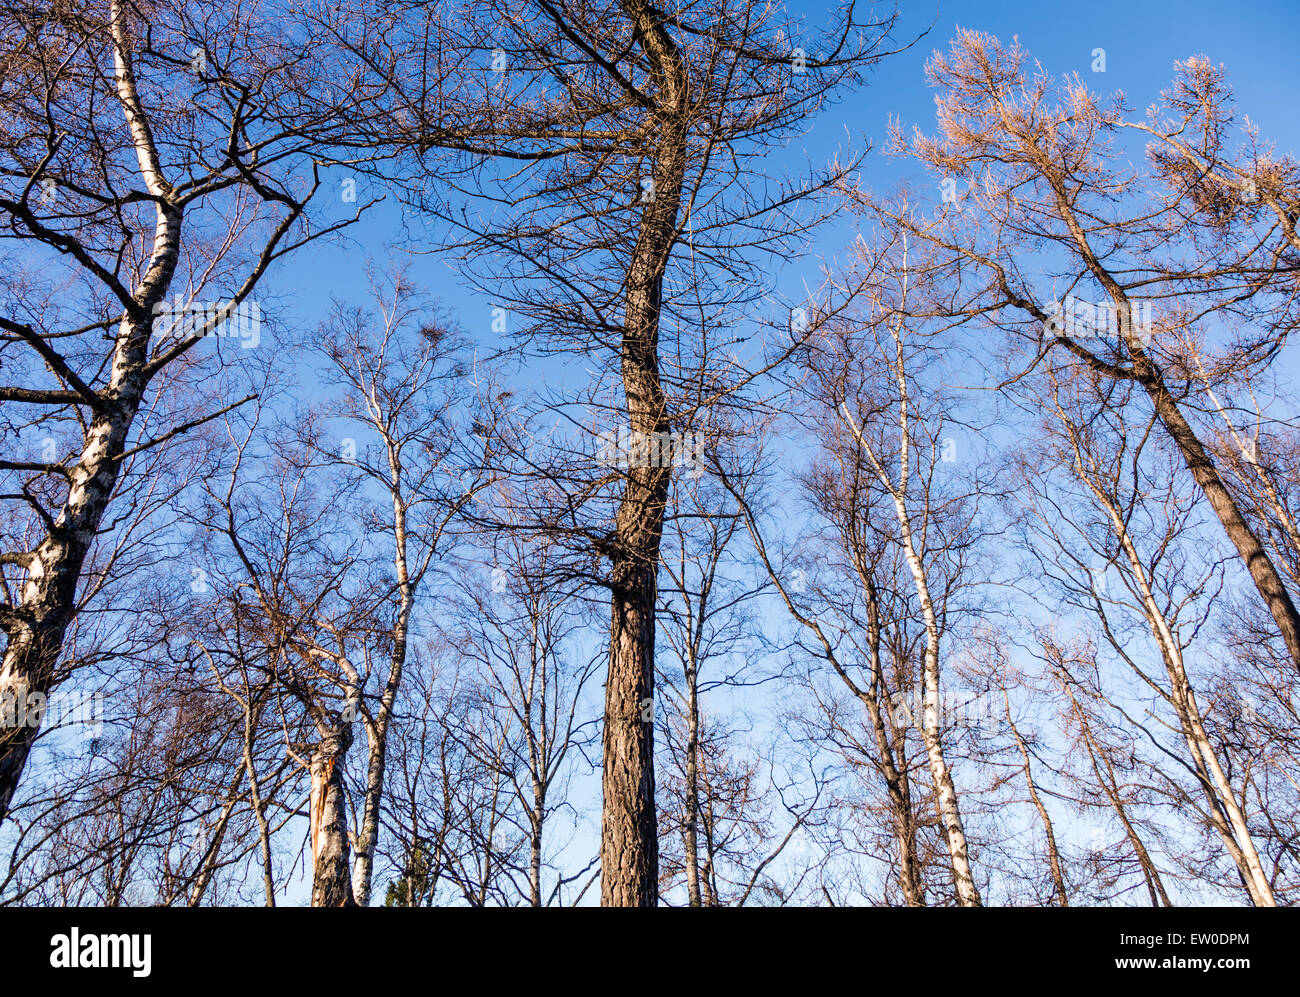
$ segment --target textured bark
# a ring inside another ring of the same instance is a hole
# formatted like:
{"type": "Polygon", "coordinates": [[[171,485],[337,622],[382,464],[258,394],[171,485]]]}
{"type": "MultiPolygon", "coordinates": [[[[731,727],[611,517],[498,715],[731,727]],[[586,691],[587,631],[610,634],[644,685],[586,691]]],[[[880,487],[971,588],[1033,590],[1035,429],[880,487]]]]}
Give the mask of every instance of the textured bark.
{"type": "Polygon", "coordinates": [[[642,720],[643,701],[651,710],[654,691],[654,624],[655,566],[625,562],[615,568],[620,583],[614,597],[603,738],[602,903],[607,906],[653,906],[657,904],[658,853],[653,756],[653,717],[642,720]]]}
{"type": "Polygon", "coordinates": [[[872,682],[866,690],[854,689],[867,711],[879,757],[879,764],[890,801],[898,848],[899,868],[899,884],[906,906],[925,906],[924,882],[917,847],[917,824],[912,808],[911,781],[907,773],[906,737],[892,735],[882,705],[884,686],[881,652],[881,629],[878,594],[874,583],[860,563],[857,568],[863,581],[867,604],[868,642],[870,653],[872,682]]]}
{"type": "MultiPolygon", "coordinates": [[[[0,671],[0,696],[12,694],[23,702],[33,692],[49,695],[64,638],[73,617],[77,587],[82,568],[115,487],[131,427],[149,380],[146,366],[154,305],[165,299],[179,259],[181,212],[170,200],[171,187],[163,177],[156,149],[141,107],[131,65],[132,45],[121,4],[116,0],[110,6],[118,98],[131,131],[140,172],[148,191],[157,198],[152,251],[143,279],[132,295],[132,305],[119,327],[108,385],[98,393],[98,406],[85,431],[79,460],[70,470],[69,492],[52,526],[32,554],[18,603],[8,624],[8,641],[0,671]]],[[[7,815],[39,727],[22,725],[5,729],[0,738],[0,821],[7,815]]]]}
{"type": "Polygon", "coordinates": [[[1175,686],[1175,703],[1202,790],[1210,807],[1210,820],[1236,867],[1254,906],[1275,907],[1277,903],[1248,826],[1245,816],[1238,803],[1232,786],[1207,735],[1194,692],[1183,670],[1181,654],[1177,655],[1176,664],[1170,667],[1171,678],[1175,686]]]}
{"type": "MultiPolygon", "coordinates": [[[[602,904],[608,906],[655,906],[658,900],[658,851],[653,758],[653,715],[642,712],[653,708],[656,595],[659,554],[671,470],[667,467],[628,467],[624,494],[617,513],[612,557],[610,646],[603,735],[602,904]]],[[[636,40],[647,58],[657,93],[652,200],[644,207],[627,274],[621,364],[630,428],[637,434],[665,433],[671,431],[659,368],[658,345],[663,276],[674,245],[685,167],[689,99],[686,72],[680,53],[657,15],[643,2],[627,2],[621,5],[634,24],[636,40]]]]}
{"type": "Polygon", "coordinates": [[[939,628],[923,570],[911,537],[910,519],[900,502],[900,521],[903,526],[905,552],[916,582],[927,630],[927,639],[924,654],[924,710],[921,725],[922,739],[926,749],[949,852],[958,902],[962,906],[981,906],[981,900],[972,872],[958,799],[943,745],[940,731],[941,717],[939,682],[939,628]]]}
{"type": "Polygon", "coordinates": [[[1211,822],[1237,868],[1247,891],[1256,906],[1276,906],[1276,902],[1243,813],[1204,726],[1194,691],[1186,672],[1181,648],[1168,619],[1156,599],[1151,579],[1120,511],[1087,472],[1075,437],[1075,469],[1106,513],[1128,563],[1142,601],[1142,608],[1160,651],[1170,683],[1169,700],[1177,715],[1198,781],[1207,800],[1211,822]]]}
{"type": "MultiPolygon", "coordinates": [[[[123,383],[111,409],[96,417],[86,434],[80,458],[72,473],[72,485],[54,528],[35,549],[9,634],[0,675],[0,695],[14,694],[22,703],[32,693],[50,694],[63,640],[72,619],[80,573],[115,485],[130,426],[138,407],[142,385],[123,383]]],[[[6,816],[39,726],[21,725],[5,729],[0,749],[0,819],[6,816]]],[[[128,329],[123,338],[148,337],[147,322],[142,333],[128,329]]]]}
{"type": "Polygon", "coordinates": [[[694,647],[687,650],[692,660],[688,661],[686,678],[687,690],[687,738],[685,768],[685,816],[683,832],[685,859],[685,872],[689,906],[701,907],[700,877],[698,851],[699,793],[698,786],[699,772],[700,728],[698,698],[698,674],[694,660],[694,647]]]}
{"type": "Polygon", "coordinates": [[[535,908],[540,908],[542,904],[542,868],[544,823],[542,818],[545,813],[546,801],[545,791],[540,782],[534,779],[533,811],[530,818],[529,904],[535,908]]]}
{"type": "MultiPolygon", "coordinates": [[[[114,260],[106,264],[97,258],[102,248],[50,230],[33,220],[24,206],[0,197],[5,209],[45,243],[69,255],[100,288],[96,292],[122,312],[109,354],[100,360],[92,389],[50,344],[47,334],[2,319],[7,330],[25,339],[73,390],[49,393],[5,387],[5,395],[33,402],[64,404],[77,411],[59,418],[84,427],[80,449],[60,467],[69,484],[66,498],[55,510],[36,507],[47,529],[35,549],[5,556],[27,572],[15,604],[5,608],[4,628],[9,638],[0,667],[0,694],[52,693],[65,635],[75,615],[79,581],[95,537],[101,532],[111,496],[118,487],[122,464],[129,453],[155,445],[198,424],[190,422],[148,442],[129,439],[153,376],[204,337],[207,329],[150,356],[155,307],[167,301],[181,256],[181,232],[185,206],[237,184],[287,208],[287,214],[275,228],[230,304],[243,302],[274,260],[286,250],[280,244],[307,206],[252,173],[245,159],[228,175],[214,175],[199,183],[179,165],[188,187],[178,194],[166,176],[140,89],[149,90],[152,80],[139,87],[132,55],[138,46],[131,24],[141,13],[120,0],[110,0],[106,34],[113,57],[113,75],[106,80],[126,123],[141,188],[114,194],[112,184],[104,194],[119,207],[144,199],[155,208],[151,246],[141,269],[127,263],[138,251],[129,247],[150,242],[150,234],[122,228],[124,242],[114,260]]],[[[7,728],[0,736],[0,821],[8,814],[38,727],[7,728]]],[[[220,149],[233,158],[244,123],[236,122],[220,149]]],[[[293,124],[294,145],[302,148],[302,124],[293,124]]],[[[153,122],[169,129],[174,122],[163,115],[153,122]]],[[[103,154],[114,159],[117,148],[103,145],[103,154]]],[[[206,264],[215,269],[224,249],[206,264]]],[[[268,140],[260,139],[258,153],[268,149],[268,140]]],[[[106,134],[95,142],[110,142],[106,134]]]]}
{"type": "Polygon", "coordinates": [[[369,906],[371,896],[374,853],[378,842],[380,809],[383,795],[387,753],[388,731],[407,656],[409,620],[414,601],[414,591],[407,570],[405,547],[405,508],[400,508],[397,518],[398,555],[396,559],[402,600],[398,621],[393,632],[394,643],[387,680],[380,701],[378,713],[366,729],[369,749],[365,798],[363,802],[362,828],[358,837],[353,886],[355,903],[361,907],[369,906]]]}
{"type": "Polygon", "coordinates": [[[313,862],[312,907],[345,907],[356,906],[350,881],[348,827],[343,780],[343,760],[352,739],[347,727],[343,725],[326,733],[312,756],[311,765],[310,826],[313,862]]]}

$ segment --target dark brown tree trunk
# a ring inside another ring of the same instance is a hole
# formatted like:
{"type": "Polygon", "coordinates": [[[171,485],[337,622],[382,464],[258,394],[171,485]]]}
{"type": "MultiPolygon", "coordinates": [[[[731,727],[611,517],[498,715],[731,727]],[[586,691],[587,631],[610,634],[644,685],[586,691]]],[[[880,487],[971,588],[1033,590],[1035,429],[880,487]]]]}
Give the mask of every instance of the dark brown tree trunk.
{"type": "MultiPolygon", "coordinates": [[[[657,902],[658,851],[653,760],[653,719],[656,565],[625,562],[615,565],[616,588],[614,596],[603,743],[602,904],[608,906],[655,906],[657,902]]],[[[657,515],[646,516],[662,523],[662,505],[657,515]]]]}
{"type": "Polygon", "coordinates": [[[1147,371],[1141,382],[1152,399],[1161,422],[1177,446],[1185,462],[1238,553],[1275,621],[1293,663],[1300,669],[1300,615],[1277,569],[1264,546],[1243,516],[1235,499],[1223,481],[1201,441],[1185,418],[1153,365],[1147,364],[1147,371]]]}
{"type": "MultiPolygon", "coordinates": [[[[611,578],[612,592],[610,646],[603,741],[602,904],[606,906],[656,906],[658,899],[658,852],[653,759],[655,612],[660,545],[670,476],[669,460],[654,467],[627,467],[624,495],[617,514],[611,578]]],[[[663,277],[674,245],[685,167],[689,103],[685,67],[677,47],[650,6],[629,0],[622,7],[633,21],[637,42],[647,57],[659,99],[654,113],[658,124],[650,188],[628,270],[621,363],[630,429],[642,437],[671,431],[659,368],[658,346],[663,277]]]]}

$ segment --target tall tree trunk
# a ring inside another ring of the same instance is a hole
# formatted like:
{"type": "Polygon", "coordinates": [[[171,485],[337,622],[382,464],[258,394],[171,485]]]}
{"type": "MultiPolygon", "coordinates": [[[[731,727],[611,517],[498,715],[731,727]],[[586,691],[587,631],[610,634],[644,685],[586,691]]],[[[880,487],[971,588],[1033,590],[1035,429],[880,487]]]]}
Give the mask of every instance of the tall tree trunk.
{"type": "Polygon", "coordinates": [[[361,831],[358,837],[353,882],[354,900],[359,907],[369,907],[371,897],[374,855],[378,840],[386,765],[387,735],[406,660],[409,638],[409,619],[414,603],[414,593],[407,576],[405,552],[405,510],[398,518],[398,575],[403,594],[398,619],[393,632],[393,648],[387,682],[380,698],[379,709],[372,722],[366,724],[368,751],[367,777],[361,831]]]}
{"type": "MultiPolygon", "coordinates": [[[[120,0],[110,4],[111,33],[117,77],[117,95],[130,131],[142,179],[156,200],[154,237],[149,264],[119,327],[108,387],[98,394],[99,403],[84,434],[81,455],[70,471],[68,494],[59,513],[26,565],[27,577],[7,629],[8,640],[0,670],[0,698],[11,694],[23,704],[33,692],[48,696],[66,632],[72,620],[81,570],[116,485],[130,429],[150,378],[146,370],[154,306],[165,299],[179,258],[181,213],[170,201],[171,187],[162,174],[158,155],[139,99],[131,63],[132,42],[120,0]]],[[[0,734],[0,822],[7,814],[40,726],[18,725],[0,734]]]]}
{"type": "MultiPolygon", "coordinates": [[[[54,688],[54,677],[67,628],[72,621],[78,583],[85,560],[115,486],[129,430],[140,400],[133,386],[105,410],[94,417],[85,436],[81,456],[71,473],[69,493],[55,523],[30,558],[20,600],[8,629],[8,641],[0,671],[0,697],[13,697],[22,709],[35,696],[48,697],[54,688]]],[[[40,726],[29,713],[29,722],[5,727],[0,737],[0,821],[7,815],[40,726]]],[[[130,329],[123,337],[148,336],[147,325],[143,333],[130,329]]]]}
{"type": "Polygon", "coordinates": [[[543,836],[545,807],[545,793],[535,781],[533,812],[530,823],[530,835],[529,898],[530,906],[538,909],[542,906],[541,888],[543,836]]]}
{"type": "MultiPolygon", "coordinates": [[[[671,470],[668,466],[628,467],[612,551],[610,644],[603,739],[603,802],[601,858],[603,906],[656,906],[658,899],[658,852],[653,755],[655,613],[660,545],[671,470]]],[[[649,192],[627,274],[621,364],[630,428],[639,440],[671,430],[659,368],[658,346],[663,277],[674,245],[685,170],[689,99],[685,67],[679,51],[651,6],[637,0],[626,0],[621,6],[633,22],[636,39],[647,59],[659,99],[655,111],[657,140],[649,192]]]]}
{"type": "Polygon", "coordinates": [[[912,418],[901,326],[891,328],[895,343],[894,375],[899,394],[897,405],[899,437],[897,485],[893,481],[844,401],[840,402],[842,417],[873,466],[880,483],[891,498],[899,526],[899,544],[912,577],[926,632],[922,666],[923,709],[919,729],[926,751],[936,796],[936,803],[949,853],[957,903],[964,907],[981,906],[981,898],[973,875],[957,793],[946,758],[941,730],[940,669],[939,657],[941,631],[924,564],[918,551],[908,499],[911,476],[910,452],[913,445],[912,418]]]}
{"type": "Polygon", "coordinates": [[[906,756],[906,735],[891,734],[882,700],[886,693],[881,652],[882,629],[878,593],[875,582],[864,561],[855,557],[855,565],[862,580],[867,609],[867,632],[871,669],[871,682],[865,690],[850,686],[867,710],[893,815],[899,854],[899,883],[906,906],[925,906],[924,884],[917,847],[916,820],[912,810],[911,785],[906,756]]]}
{"type": "Polygon", "coordinates": [[[325,732],[311,759],[310,827],[313,861],[312,907],[356,907],[350,881],[348,827],[343,784],[343,760],[352,740],[347,724],[341,724],[325,732]]]}
{"type": "MultiPolygon", "coordinates": [[[[624,583],[615,590],[603,736],[602,903],[607,906],[655,906],[657,902],[658,849],[653,760],[653,711],[655,566],[624,562],[615,566],[616,578],[624,583]]],[[[662,509],[654,518],[661,521],[662,509]]]]}
{"type": "Polygon", "coordinates": [[[1172,397],[1159,373],[1149,361],[1144,364],[1148,369],[1141,382],[1152,400],[1162,424],[1177,446],[1186,464],[1247,569],[1257,589],[1273,617],[1294,665],[1300,670],[1300,613],[1266,549],[1242,514],[1236,500],[1223,481],[1208,452],[1172,397]]]}
{"type": "MultiPolygon", "coordinates": [[[[692,659],[687,666],[688,670],[686,678],[688,702],[686,759],[685,770],[685,819],[683,831],[683,840],[685,855],[685,868],[689,905],[693,907],[701,907],[700,881],[698,855],[698,837],[699,803],[698,791],[699,769],[698,758],[700,743],[697,671],[692,659]]],[[[687,652],[694,658],[694,648],[690,647],[687,652]]]]}
{"type": "MultiPolygon", "coordinates": [[[[900,493],[896,492],[894,498],[899,520],[903,550],[915,583],[927,633],[923,659],[924,705],[920,728],[930,767],[951,861],[957,899],[960,906],[981,906],[981,900],[971,867],[957,794],[942,742],[939,653],[940,631],[924,568],[913,540],[910,514],[900,493]]],[[[909,440],[904,429],[904,441],[909,440]]]]}

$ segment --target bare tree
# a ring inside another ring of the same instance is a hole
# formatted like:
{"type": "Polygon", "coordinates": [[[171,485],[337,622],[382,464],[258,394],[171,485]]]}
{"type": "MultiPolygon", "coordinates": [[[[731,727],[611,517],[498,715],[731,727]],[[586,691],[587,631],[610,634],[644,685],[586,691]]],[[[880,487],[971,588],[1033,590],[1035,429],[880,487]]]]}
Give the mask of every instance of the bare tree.
{"type": "Polygon", "coordinates": [[[1130,401],[1125,387],[1083,376],[1067,387],[1058,382],[1056,369],[1048,369],[1051,391],[1045,392],[1052,417],[1047,447],[1033,456],[1034,471],[1026,471],[1020,493],[1031,501],[1045,541],[1067,550],[1063,557],[1081,600],[1092,612],[1115,655],[1158,694],[1174,714],[1183,739],[1186,761],[1205,799],[1204,817],[1220,838],[1254,904],[1273,907],[1275,901],[1236,791],[1227,774],[1230,767],[1211,742],[1194,675],[1183,656],[1201,625],[1210,602],[1195,600],[1200,593],[1213,591],[1217,566],[1213,562],[1198,570],[1195,560],[1179,549],[1190,542],[1191,527],[1185,501],[1160,466],[1158,445],[1150,439],[1155,417],[1129,426],[1130,401]],[[1146,624],[1166,676],[1161,682],[1146,671],[1121,618],[1131,606],[1146,624]],[[1054,495],[1043,474],[1044,461],[1064,465],[1073,485],[1082,485],[1083,507],[1095,510],[1095,518],[1068,512],[1072,504],[1054,495]],[[1108,567],[1125,585],[1118,592],[1106,581],[1108,567]],[[1069,526],[1059,522],[1075,515],[1080,518],[1069,526]]]}
{"type": "Polygon", "coordinates": [[[549,879],[562,812],[573,809],[568,790],[594,735],[595,721],[587,716],[586,688],[599,666],[599,658],[589,658],[576,639],[588,618],[591,608],[558,577],[545,541],[505,532],[489,542],[490,563],[464,573],[460,609],[447,625],[451,644],[460,648],[480,699],[482,725],[465,731],[464,748],[482,765],[499,773],[508,794],[502,810],[506,824],[517,828],[525,843],[525,862],[508,870],[523,881],[515,887],[520,900],[537,908],[565,901],[564,888],[588,874],[596,859],[549,879]]]}
{"type": "Polygon", "coordinates": [[[430,305],[400,268],[383,277],[370,273],[377,315],[339,304],[327,328],[323,351],[327,360],[326,384],[339,389],[339,397],[326,405],[321,417],[334,420],[341,436],[312,442],[330,444],[317,458],[355,468],[359,488],[372,488],[390,501],[391,517],[365,516],[361,529],[382,536],[391,546],[393,581],[372,600],[382,628],[375,651],[388,659],[375,696],[365,695],[358,704],[367,739],[368,756],[352,889],[358,906],[369,906],[374,856],[379,830],[389,727],[400,690],[417,602],[427,579],[447,545],[444,539],[460,510],[483,487],[482,462],[465,453],[463,438],[468,384],[463,342],[445,320],[430,314],[430,305]],[[358,442],[352,432],[372,437],[358,442]]]}
{"type": "MultiPolygon", "coordinates": [[[[50,691],[88,556],[103,529],[125,460],[185,431],[214,412],[141,436],[134,428],[164,370],[199,361],[204,340],[225,334],[250,347],[260,334],[254,290],[277,258],[347,223],[307,227],[307,209],[321,188],[318,169],[332,147],[345,147],[373,103],[372,93],[325,52],[323,42],[253,4],[213,8],[180,2],[139,6],[127,0],[103,5],[57,4],[19,9],[5,27],[1,205],[7,242],[32,254],[32,268],[6,279],[0,342],[7,374],[0,401],[17,424],[67,426],[39,461],[4,459],[6,524],[31,516],[39,528],[5,537],[1,554],[7,595],[0,616],[7,641],[0,673],[0,691],[25,698],[50,691]],[[196,313],[196,297],[215,292],[222,300],[196,313]]],[[[0,817],[7,813],[37,730],[21,725],[4,731],[0,754],[0,817]]]]}
{"type": "MultiPolygon", "coordinates": [[[[683,883],[690,907],[744,905],[753,898],[781,903],[791,902],[808,870],[790,867],[791,844],[816,817],[824,786],[816,774],[803,786],[782,772],[775,751],[762,747],[763,733],[743,730],[706,706],[706,697],[731,698],[744,689],[767,689],[784,678],[764,662],[778,650],[763,637],[758,605],[771,583],[746,562],[744,518],[723,484],[701,466],[673,481],[672,512],[667,516],[658,620],[661,636],[660,699],[653,704],[668,763],[666,777],[660,784],[661,896],[683,883]]],[[[747,491],[765,457],[757,439],[734,427],[729,433],[709,432],[719,441],[711,459],[728,461],[728,481],[747,491]],[[731,436],[726,459],[721,452],[723,435],[731,436]]]]}
{"type": "Polygon", "coordinates": [[[1146,761],[1138,761],[1135,732],[1110,720],[1115,711],[1100,688],[1095,650],[1088,645],[1067,648],[1048,638],[1043,641],[1041,654],[1063,696],[1065,730],[1082,750],[1077,760],[1083,770],[1081,803],[1086,807],[1095,806],[1112,812],[1122,829],[1122,849],[1115,849],[1102,840],[1096,840],[1089,846],[1095,875],[1102,883],[1104,898],[1124,894],[1131,887],[1119,882],[1118,890],[1111,889],[1135,864],[1152,906],[1172,906],[1163,871],[1148,843],[1157,830],[1143,815],[1153,801],[1153,794],[1140,775],[1146,761]]]}
{"type": "Polygon", "coordinates": [[[1081,369],[1139,387],[1234,548],[1275,622],[1293,663],[1300,668],[1300,614],[1273,558],[1231,492],[1193,420],[1195,378],[1184,368],[1178,343],[1187,335],[1206,341],[1206,327],[1221,320],[1235,332],[1215,353],[1216,372],[1257,370],[1267,365],[1295,320],[1295,242],[1286,184],[1296,170],[1289,160],[1256,162],[1224,176],[1227,194],[1214,180],[1226,129],[1225,94],[1214,89],[1218,76],[1201,59],[1183,63],[1179,80],[1152,111],[1151,125],[1128,121],[1119,99],[1102,102],[1076,76],[1057,83],[1041,69],[1030,69],[1026,52],[977,31],[961,31],[947,54],[935,54],[926,70],[938,93],[937,135],[895,133],[893,147],[933,171],[946,202],[933,218],[922,217],[913,198],[886,199],[858,190],[857,199],[887,230],[908,232],[943,256],[954,277],[954,293],[940,310],[957,320],[987,322],[1008,332],[1029,357],[1011,377],[1034,365],[1048,350],[1069,356],[1081,369]],[[1242,207],[1223,199],[1257,172],[1271,199],[1242,207]],[[1148,173],[1132,165],[1121,138],[1155,134],[1148,173]],[[1198,123],[1205,139],[1184,157],[1178,136],[1195,134],[1198,123]],[[1027,269],[1030,257],[1054,269],[1043,275],[1027,269]],[[1165,117],[1180,123],[1171,130],[1157,123],[1165,117]]]}
{"type": "MultiPolygon", "coordinates": [[[[458,226],[482,285],[523,342],[578,355],[596,368],[587,403],[594,418],[579,418],[576,425],[658,442],[686,430],[700,404],[677,396],[698,379],[692,312],[718,328],[761,296],[763,261],[791,254],[819,214],[813,202],[846,167],[803,180],[770,181],[760,159],[878,58],[891,20],[862,22],[848,3],[826,31],[808,32],[778,10],[724,0],[662,9],[638,0],[600,3],[548,1],[525,6],[485,3],[482,22],[444,25],[449,44],[465,59],[496,67],[463,97],[474,113],[458,133],[420,106],[408,111],[419,146],[461,146],[473,160],[493,165],[472,173],[486,210],[478,216],[428,205],[458,226]],[[511,204],[508,214],[491,212],[491,204],[511,204]]],[[[551,507],[539,506],[536,527],[567,536],[609,562],[598,581],[610,593],[610,634],[604,734],[602,902],[614,906],[654,906],[658,896],[653,725],[642,719],[642,704],[654,696],[656,581],[672,461],[636,459],[593,481],[568,471],[553,480],[551,507]]],[[[737,389],[734,369],[706,378],[708,402],[737,389]]],[[[520,462],[536,469],[538,455],[530,450],[520,462]]]]}
{"type": "Polygon", "coordinates": [[[915,723],[928,766],[956,901],[966,907],[980,904],[958,795],[945,745],[946,712],[941,693],[942,643],[954,636],[964,586],[964,556],[976,537],[974,492],[948,487],[940,476],[950,410],[938,390],[928,390],[924,403],[912,400],[918,379],[932,357],[924,333],[913,328],[907,312],[915,283],[928,284],[927,270],[909,261],[905,239],[876,250],[860,241],[860,269],[847,278],[846,296],[855,303],[840,316],[818,320],[818,333],[799,358],[806,377],[800,389],[809,425],[820,443],[820,459],[804,483],[812,504],[830,526],[830,547],[849,580],[847,597],[827,598],[827,607],[815,609],[799,593],[787,566],[778,566],[767,553],[749,504],[742,502],[760,556],[792,615],[813,637],[816,656],[826,662],[864,708],[872,734],[855,745],[877,768],[888,789],[897,843],[899,881],[905,904],[922,904],[924,894],[917,845],[917,821],[906,748],[906,728],[900,730],[894,695],[919,693],[919,710],[906,712],[905,726],[915,723]],[[821,618],[828,610],[844,622],[821,618]],[[894,675],[886,671],[891,656],[894,675]]]}

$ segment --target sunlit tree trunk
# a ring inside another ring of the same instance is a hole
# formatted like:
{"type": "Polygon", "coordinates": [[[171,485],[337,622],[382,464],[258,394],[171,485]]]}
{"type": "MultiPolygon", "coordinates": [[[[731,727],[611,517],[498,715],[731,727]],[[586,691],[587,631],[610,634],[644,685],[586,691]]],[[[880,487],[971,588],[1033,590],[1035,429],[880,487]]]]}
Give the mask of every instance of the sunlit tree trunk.
{"type": "MultiPolygon", "coordinates": [[[[658,849],[653,751],[657,574],[670,467],[628,467],[624,494],[616,518],[610,582],[612,589],[609,666],[606,686],[601,863],[602,904],[606,906],[656,906],[658,899],[658,849]]],[[[627,273],[621,364],[630,429],[643,437],[671,431],[659,369],[658,343],[664,272],[674,245],[685,168],[690,96],[684,62],[661,17],[640,0],[627,0],[622,7],[634,23],[637,42],[645,55],[659,100],[654,115],[658,138],[654,150],[651,199],[642,213],[637,242],[627,273]]]]}

